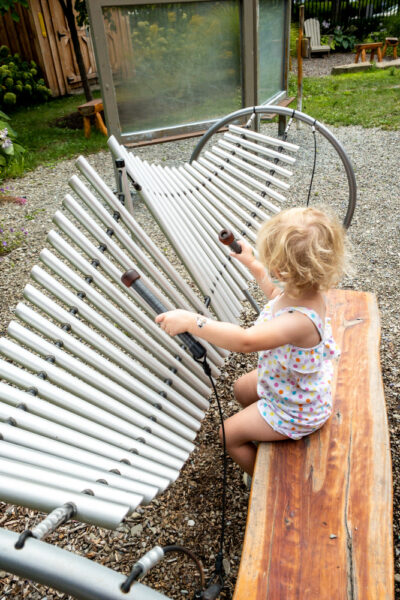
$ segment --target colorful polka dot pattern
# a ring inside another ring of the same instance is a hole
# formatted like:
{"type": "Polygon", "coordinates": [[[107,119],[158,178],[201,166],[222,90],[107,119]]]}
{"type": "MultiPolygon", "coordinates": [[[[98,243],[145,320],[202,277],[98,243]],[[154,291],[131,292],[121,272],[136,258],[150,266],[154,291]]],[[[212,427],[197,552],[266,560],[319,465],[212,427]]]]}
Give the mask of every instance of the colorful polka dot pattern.
{"type": "MultiPolygon", "coordinates": [[[[274,430],[293,439],[300,439],[321,427],[329,417],[332,411],[331,384],[333,373],[333,360],[339,357],[340,353],[332,335],[330,319],[325,319],[324,328],[318,313],[305,307],[287,307],[277,312],[275,316],[294,310],[301,312],[311,319],[320,333],[321,342],[313,348],[299,348],[290,344],[259,353],[258,366],[258,380],[257,391],[259,396],[258,409],[263,417],[274,430]]],[[[274,300],[265,306],[258,319],[258,323],[274,318],[272,307],[274,300]]]]}

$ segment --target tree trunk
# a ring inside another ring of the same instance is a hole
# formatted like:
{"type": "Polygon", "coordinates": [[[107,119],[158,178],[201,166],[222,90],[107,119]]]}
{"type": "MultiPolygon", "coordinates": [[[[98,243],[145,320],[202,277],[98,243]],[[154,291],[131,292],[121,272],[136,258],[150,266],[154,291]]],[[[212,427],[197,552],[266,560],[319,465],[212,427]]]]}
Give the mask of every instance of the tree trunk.
{"type": "Polygon", "coordinates": [[[81,50],[78,35],[73,7],[72,0],[58,0],[62,8],[68,24],[71,36],[71,40],[73,45],[75,56],[78,66],[83,88],[87,102],[93,99],[93,96],[90,88],[81,50]]]}

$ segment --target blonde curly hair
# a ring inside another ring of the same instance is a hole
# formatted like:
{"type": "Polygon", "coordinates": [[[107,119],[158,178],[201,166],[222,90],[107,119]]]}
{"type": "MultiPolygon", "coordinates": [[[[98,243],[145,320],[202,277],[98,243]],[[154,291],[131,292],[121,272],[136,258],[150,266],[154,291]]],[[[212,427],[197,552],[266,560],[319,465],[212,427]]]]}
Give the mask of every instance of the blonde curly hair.
{"type": "Polygon", "coordinates": [[[348,244],[343,226],[335,217],[315,207],[297,207],[282,211],[263,224],[258,232],[257,245],[260,260],[267,268],[270,274],[281,280],[295,297],[309,290],[327,290],[338,283],[344,273],[350,273],[348,244]]]}

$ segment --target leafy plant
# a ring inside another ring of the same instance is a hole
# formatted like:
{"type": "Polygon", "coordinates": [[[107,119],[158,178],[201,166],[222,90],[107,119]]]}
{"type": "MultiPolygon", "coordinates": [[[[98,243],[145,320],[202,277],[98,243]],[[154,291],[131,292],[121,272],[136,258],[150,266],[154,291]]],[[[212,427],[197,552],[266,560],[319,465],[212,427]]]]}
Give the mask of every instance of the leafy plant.
{"type": "Polygon", "coordinates": [[[39,69],[34,61],[23,61],[17,53],[12,56],[8,48],[4,45],[0,47],[0,105],[9,107],[11,106],[47,100],[51,93],[45,85],[44,79],[40,77],[39,69]]]}
{"type": "Polygon", "coordinates": [[[7,229],[0,222],[0,257],[5,255],[9,253],[13,250],[20,246],[25,238],[28,235],[28,231],[23,227],[16,229],[12,227],[7,229]]]}
{"type": "Polygon", "coordinates": [[[334,46],[336,50],[344,49],[342,50],[346,51],[350,51],[354,48],[356,41],[356,37],[350,29],[346,31],[342,30],[342,26],[337,26],[334,31],[333,35],[334,46]]]}
{"type": "Polygon", "coordinates": [[[9,124],[9,118],[7,115],[0,111],[0,181],[3,168],[11,162],[15,160],[17,161],[21,159],[24,149],[21,145],[15,143],[16,134],[9,124]]]}

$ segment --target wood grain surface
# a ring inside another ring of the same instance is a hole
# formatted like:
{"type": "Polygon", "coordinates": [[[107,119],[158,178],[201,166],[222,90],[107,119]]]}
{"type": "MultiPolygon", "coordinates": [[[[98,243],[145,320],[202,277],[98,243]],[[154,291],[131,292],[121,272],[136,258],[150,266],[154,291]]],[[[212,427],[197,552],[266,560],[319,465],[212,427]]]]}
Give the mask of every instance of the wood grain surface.
{"type": "Polygon", "coordinates": [[[335,338],[342,351],[334,382],[334,407],[332,416],[322,429],[303,440],[260,444],[254,474],[240,568],[233,600],[392,600],[394,596],[394,579],[392,521],[392,485],[390,449],[379,357],[380,325],[376,299],[372,294],[343,290],[334,290],[328,295],[329,309],[335,338]]]}

